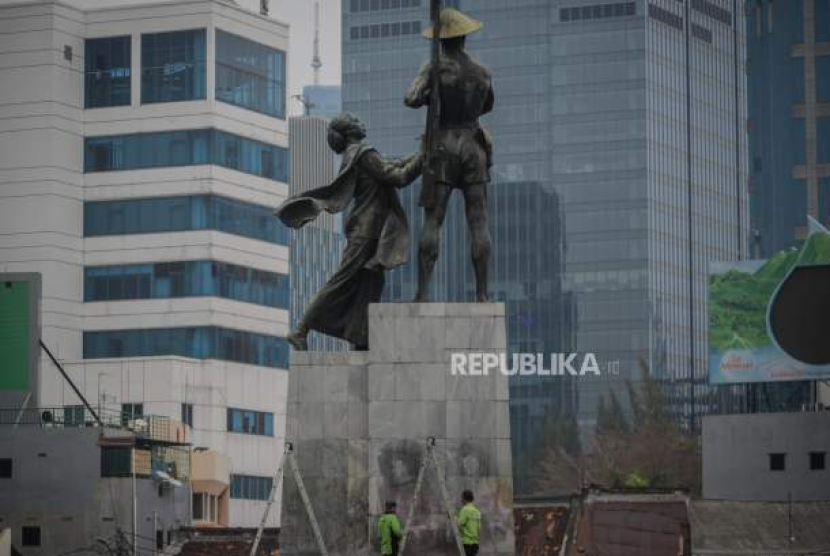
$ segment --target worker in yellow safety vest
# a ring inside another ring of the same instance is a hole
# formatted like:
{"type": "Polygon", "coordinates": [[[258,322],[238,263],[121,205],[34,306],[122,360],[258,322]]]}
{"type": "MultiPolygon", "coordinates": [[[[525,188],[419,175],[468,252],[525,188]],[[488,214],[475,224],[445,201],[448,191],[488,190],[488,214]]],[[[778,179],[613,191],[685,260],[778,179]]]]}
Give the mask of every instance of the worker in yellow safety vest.
{"type": "Polygon", "coordinates": [[[462,494],[462,499],[463,505],[458,514],[457,519],[457,525],[462,538],[462,542],[465,553],[465,556],[476,556],[479,550],[479,536],[481,520],[481,514],[478,508],[473,504],[475,498],[471,490],[464,490],[462,494]]]}
{"type": "Polygon", "coordinates": [[[380,518],[378,522],[378,532],[380,539],[381,556],[397,556],[399,541],[402,536],[402,532],[400,523],[396,513],[396,502],[387,500],[384,513],[380,518]]]}

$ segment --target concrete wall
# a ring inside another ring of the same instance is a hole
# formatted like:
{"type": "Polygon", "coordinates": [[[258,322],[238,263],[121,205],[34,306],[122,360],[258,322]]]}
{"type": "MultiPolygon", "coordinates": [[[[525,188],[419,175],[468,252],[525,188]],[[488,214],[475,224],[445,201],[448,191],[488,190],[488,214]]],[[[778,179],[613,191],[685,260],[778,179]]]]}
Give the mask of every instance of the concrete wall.
{"type": "MultiPolygon", "coordinates": [[[[12,479],[0,479],[0,526],[11,527],[11,543],[25,556],[48,556],[89,546],[99,537],[111,540],[119,527],[129,535],[133,530],[133,505],[132,478],[101,478],[100,450],[98,443],[100,428],[43,428],[35,426],[22,426],[16,429],[0,426],[0,457],[13,459],[12,479]],[[39,526],[41,530],[41,547],[21,547],[21,530],[22,526],[39,526]]],[[[137,544],[140,549],[150,551],[154,535],[154,511],[158,528],[164,530],[189,525],[190,488],[165,489],[160,496],[156,480],[139,478],[136,482],[137,506],[137,544]]]]}
{"type": "Polygon", "coordinates": [[[793,500],[830,500],[830,412],[805,413],[783,413],[707,416],[703,418],[703,498],[743,500],[787,500],[790,493],[793,500]],[[770,471],[769,464],[769,453],[786,453],[786,462],[784,471],[770,471]],[[825,470],[810,470],[809,452],[822,452],[826,454],[825,470]]]}
{"type": "MultiPolygon", "coordinates": [[[[445,476],[450,505],[457,511],[463,489],[472,489],[482,514],[481,555],[504,556],[514,553],[513,528],[513,491],[507,377],[495,372],[488,376],[451,376],[450,356],[453,352],[502,352],[506,346],[504,304],[370,304],[369,311],[370,351],[341,353],[294,352],[289,389],[287,437],[294,442],[297,462],[328,549],[333,556],[366,556],[378,554],[377,521],[387,500],[396,500],[400,518],[405,525],[428,436],[435,439],[436,462],[445,476]]],[[[409,549],[413,554],[457,555],[433,468],[425,474],[420,499],[413,517],[409,549]]],[[[313,556],[319,553],[293,475],[288,471],[283,482],[283,518],[279,549],[284,556],[313,556]]]]}

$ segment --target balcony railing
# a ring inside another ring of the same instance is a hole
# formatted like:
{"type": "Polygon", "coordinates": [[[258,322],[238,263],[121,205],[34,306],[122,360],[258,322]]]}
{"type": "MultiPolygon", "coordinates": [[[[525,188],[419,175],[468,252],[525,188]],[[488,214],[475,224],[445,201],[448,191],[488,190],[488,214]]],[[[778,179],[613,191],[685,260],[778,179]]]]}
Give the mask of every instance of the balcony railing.
{"type": "Polygon", "coordinates": [[[184,445],[190,443],[187,428],[179,422],[164,416],[152,415],[137,415],[104,409],[98,410],[101,425],[81,406],[69,406],[67,407],[52,407],[30,408],[22,410],[18,408],[0,408],[0,426],[36,426],[54,428],[70,428],[99,427],[131,431],[138,438],[156,442],[184,445]]]}

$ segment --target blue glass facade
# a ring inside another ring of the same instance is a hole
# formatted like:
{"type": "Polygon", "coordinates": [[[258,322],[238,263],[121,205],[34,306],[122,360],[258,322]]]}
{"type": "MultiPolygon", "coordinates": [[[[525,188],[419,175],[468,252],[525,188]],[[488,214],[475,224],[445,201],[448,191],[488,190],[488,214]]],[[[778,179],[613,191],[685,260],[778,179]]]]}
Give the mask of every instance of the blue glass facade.
{"type": "Polygon", "coordinates": [[[85,149],[84,172],[112,171],[206,164],[211,163],[211,141],[212,129],[183,130],[85,138],[85,149]]]}
{"type": "Polygon", "coordinates": [[[284,148],[249,139],[229,133],[217,130],[215,134],[215,163],[225,167],[286,183],[288,177],[288,152],[284,148]]]}
{"type": "Polygon", "coordinates": [[[200,359],[216,359],[284,369],[288,368],[288,358],[289,348],[287,342],[282,338],[218,327],[207,326],[203,327],[170,328],[96,331],[85,331],[83,338],[83,355],[84,359],[166,356],[179,356],[200,359]]]}
{"type": "MultiPolygon", "coordinates": [[[[327,281],[339,267],[340,258],[346,244],[346,238],[342,232],[313,225],[308,225],[292,232],[290,247],[290,321],[292,328],[297,326],[305,311],[327,281]]],[[[308,338],[309,351],[343,351],[349,346],[346,342],[329,336],[312,332],[308,338]]]]}
{"type": "MultiPolygon", "coordinates": [[[[830,0],[775,2],[771,0],[758,0],[748,4],[746,25],[747,47],[751,223],[752,231],[751,258],[767,258],[779,251],[801,243],[805,236],[808,214],[826,225],[830,222],[830,176],[820,168],[830,164],[830,117],[820,112],[819,107],[830,102],[830,58],[818,45],[830,41],[830,0]]],[[[808,382],[747,385],[747,395],[752,409],[760,411],[798,410],[810,401],[812,388],[808,382]]]]}
{"type": "Polygon", "coordinates": [[[273,423],[273,414],[268,412],[263,412],[233,408],[227,408],[227,431],[232,432],[257,435],[270,436],[274,436],[273,423]]]}
{"type": "Polygon", "coordinates": [[[270,477],[266,477],[242,475],[233,474],[231,477],[231,489],[230,496],[235,499],[258,500],[268,500],[274,480],[270,477]]]}
{"type": "Polygon", "coordinates": [[[117,171],[208,164],[213,164],[274,180],[283,182],[287,181],[288,163],[287,150],[281,147],[246,138],[216,129],[196,129],[85,138],[84,172],[117,171]]]}
{"type": "Polygon", "coordinates": [[[202,29],[141,35],[141,104],[206,99],[206,31],[202,29]]]}
{"type": "Polygon", "coordinates": [[[192,261],[85,267],[84,302],[204,296],[214,296],[267,306],[288,309],[288,276],[281,274],[220,262],[219,261],[192,261]]]}
{"type": "Polygon", "coordinates": [[[125,36],[117,37],[90,39],[85,41],[84,61],[85,65],[85,108],[94,108],[131,105],[131,36],[125,36]]]}
{"type": "Polygon", "coordinates": [[[216,30],[216,99],[245,108],[281,118],[285,117],[285,92],[286,78],[285,53],[221,30],[216,30]]]}
{"type": "Polygon", "coordinates": [[[211,229],[282,245],[288,245],[288,230],[273,214],[272,209],[228,198],[209,195],[198,195],[104,201],[93,201],[84,203],[84,236],[89,237],[211,229]]]}

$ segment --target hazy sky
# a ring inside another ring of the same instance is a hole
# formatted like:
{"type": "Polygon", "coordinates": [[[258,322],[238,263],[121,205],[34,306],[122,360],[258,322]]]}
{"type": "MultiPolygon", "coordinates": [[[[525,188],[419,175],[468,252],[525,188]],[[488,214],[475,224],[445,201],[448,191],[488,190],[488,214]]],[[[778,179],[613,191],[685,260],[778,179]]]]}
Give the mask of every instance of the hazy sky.
{"type": "MultiPolygon", "coordinates": [[[[302,115],[302,105],[291,96],[301,93],[303,85],[313,84],[313,72],[310,66],[313,54],[314,22],[314,8],[315,0],[270,0],[270,16],[288,23],[290,27],[291,40],[289,58],[289,95],[288,106],[291,115],[302,115]]],[[[323,65],[320,71],[320,85],[339,85],[341,81],[341,0],[318,0],[320,5],[320,55],[323,65]]],[[[259,10],[259,0],[236,0],[240,5],[250,9],[259,10]]]]}

